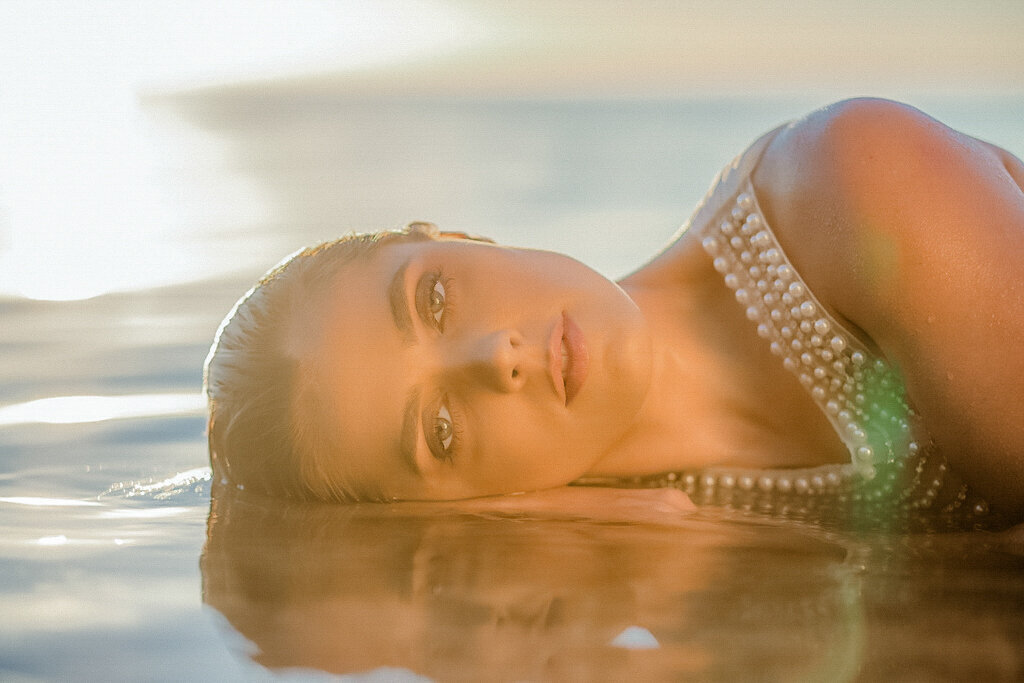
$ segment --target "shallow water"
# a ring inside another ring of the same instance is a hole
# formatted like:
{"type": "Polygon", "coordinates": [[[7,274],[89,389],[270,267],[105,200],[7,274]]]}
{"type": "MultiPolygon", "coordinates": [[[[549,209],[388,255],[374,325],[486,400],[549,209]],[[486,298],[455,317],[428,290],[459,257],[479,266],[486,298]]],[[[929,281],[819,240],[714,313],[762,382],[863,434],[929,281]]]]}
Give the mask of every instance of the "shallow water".
{"type": "MultiPolygon", "coordinates": [[[[474,515],[395,508],[279,508],[251,499],[219,499],[201,569],[210,501],[200,390],[202,360],[220,317],[256,275],[294,247],[343,232],[425,219],[510,242],[565,250],[614,276],[625,273],[658,247],[687,215],[719,167],[760,132],[821,103],[810,99],[620,102],[370,100],[244,92],[150,103],[154,148],[165,150],[151,179],[172,201],[164,218],[178,230],[153,236],[205,257],[207,280],[182,275],[164,287],[115,292],[84,301],[50,302],[14,297],[0,298],[0,600],[0,678],[16,680],[81,679],[235,680],[279,677],[250,658],[277,665],[391,676],[393,667],[440,679],[932,680],[939,677],[1013,681],[1024,675],[1024,542],[1001,534],[869,535],[710,510],[656,524],[474,515]]],[[[914,102],[962,129],[1024,153],[1024,100],[947,100],[914,102]]]]}

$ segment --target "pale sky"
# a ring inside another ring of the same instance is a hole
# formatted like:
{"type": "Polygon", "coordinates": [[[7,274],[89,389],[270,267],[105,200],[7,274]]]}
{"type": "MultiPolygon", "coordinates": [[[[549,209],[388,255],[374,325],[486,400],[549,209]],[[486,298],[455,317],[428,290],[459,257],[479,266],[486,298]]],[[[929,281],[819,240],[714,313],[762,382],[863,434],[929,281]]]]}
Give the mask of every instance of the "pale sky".
{"type": "MultiPolygon", "coordinates": [[[[785,0],[758,3],[747,0],[677,1],[607,0],[448,0],[442,6],[467,18],[480,35],[457,50],[412,63],[391,64],[368,73],[362,81],[372,90],[375,80],[416,90],[507,92],[511,93],[625,95],[731,94],[745,92],[876,92],[885,94],[991,92],[1024,92],[1024,3],[1017,0],[785,0]]],[[[339,74],[339,80],[350,81],[359,74],[339,74]]]]}
{"type": "MultiPolygon", "coordinates": [[[[208,267],[193,254],[176,254],[175,225],[156,209],[174,199],[158,196],[139,94],[242,82],[394,93],[586,96],[698,96],[741,93],[810,92],[835,98],[866,93],[900,98],[923,93],[1024,93],[1024,3],[1019,0],[778,0],[774,1],[510,0],[95,0],[86,2],[3,0],[0,4],[0,291],[42,298],[81,298],[109,291],[179,281],[208,267]]],[[[245,204],[258,211],[257,197],[245,204]]]]}

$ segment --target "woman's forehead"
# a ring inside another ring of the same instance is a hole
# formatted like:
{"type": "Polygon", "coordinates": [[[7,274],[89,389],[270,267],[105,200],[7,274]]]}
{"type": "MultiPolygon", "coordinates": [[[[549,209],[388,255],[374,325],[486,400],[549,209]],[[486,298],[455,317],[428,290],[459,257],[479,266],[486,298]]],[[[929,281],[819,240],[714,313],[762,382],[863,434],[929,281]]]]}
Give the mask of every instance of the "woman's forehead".
{"type": "Polygon", "coordinates": [[[401,360],[404,345],[392,318],[386,296],[387,283],[405,256],[382,248],[374,257],[353,264],[338,274],[323,297],[319,319],[309,330],[315,337],[302,364],[303,380],[311,386],[332,452],[328,466],[343,480],[365,482],[376,488],[398,474],[398,454],[404,402],[411,384],[401,360]]]}

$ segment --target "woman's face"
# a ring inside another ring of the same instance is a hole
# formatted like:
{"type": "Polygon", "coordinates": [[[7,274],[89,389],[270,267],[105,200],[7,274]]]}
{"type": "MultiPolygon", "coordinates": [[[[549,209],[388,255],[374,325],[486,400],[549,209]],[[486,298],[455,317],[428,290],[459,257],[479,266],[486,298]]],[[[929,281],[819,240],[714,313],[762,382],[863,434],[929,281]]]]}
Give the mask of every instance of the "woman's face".
{"type": "Polygon", "coordinates": [[[386,243],[369,257],[346,265],[306,315],[312,323],[294,330],[302,364],[301,379],[319,407],[314,416],[329,445],[319,475],[374,496],[403,499],[454,499],[561,486],[585,474],[627,434],[646,396],[651,372],[649,331],[638,308],[620,287],[577,261],[555,253],[508,248],[462,239],[442,239],[386,243]]]}

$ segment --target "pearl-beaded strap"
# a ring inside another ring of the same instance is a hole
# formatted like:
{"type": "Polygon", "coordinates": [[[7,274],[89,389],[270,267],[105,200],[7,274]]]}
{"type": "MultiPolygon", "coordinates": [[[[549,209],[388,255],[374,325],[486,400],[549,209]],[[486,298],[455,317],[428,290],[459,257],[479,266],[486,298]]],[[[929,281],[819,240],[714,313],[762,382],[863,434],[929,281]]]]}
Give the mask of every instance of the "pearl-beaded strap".
{"type": "MultiPolygon", "coordinates": [[[[761,155],[781,128],[764,135],[719,174],[681,233],[694,233],[756,330],[787,370],[794,374],[826,416],[851,455],[852,463],[795,469],[759,469],[720,467],[629,477],[582,477],[575,484],[605,486],[677,487],[701,502],[748,508],[784,515],[794,500],[798,514],[818,505],[846,507],[887,520],[898,508],[909,512],[932,510],[949,469],[931,442],[908,402],[900,374],[837,321],[814,296],[783,250],[760,208],[750,177],[761,155]]],[[[962,486],[954,499],[939,512],[947,517],[963,517],[969,525],[990,514],[987,503],[962,486]]]]}
{"type": "Polygon", "coordinates": [[[854,470],[866,481],[875,478],[879,465],[916,453],[918,445],[910,436],[913,413],[906,400],[903,384],[897,373],[846,329],[818,301],[793,266],[764,218],[748,178],[733,201],[726,204],[715,220],[703,225],[702,246],[713,259],[713,264],[756,329],[788,371],[795,375],[824,413],[850,451],[854,470]]]}

